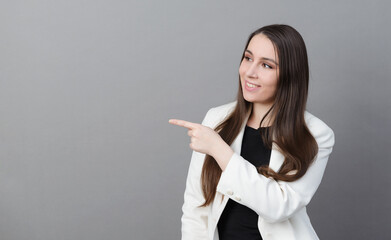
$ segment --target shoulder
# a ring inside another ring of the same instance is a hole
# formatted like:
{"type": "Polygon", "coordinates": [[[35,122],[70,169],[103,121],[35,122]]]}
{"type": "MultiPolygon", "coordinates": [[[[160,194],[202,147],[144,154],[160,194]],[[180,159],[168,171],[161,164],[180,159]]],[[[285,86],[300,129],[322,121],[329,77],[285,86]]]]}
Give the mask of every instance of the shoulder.
{"type": "Polygon", "coordinates": [[[319,146],[326,147],[331,147],[333,146],[335,142],[334,131],[324,122],[320,119],[309,112],[305,110],[304,119],[305,117],[306,124],[312,134],[318,143],[319,146]]]}
{"type": "Polygon", "coordinates": [[[218,123],[222,122],[229,114],[231,112],[235,109],[236,105],[236,101],[233,101],[228,103],[213,107],[208,110],[202,123],[202,125],[208,126],[212,128],[213,128],[218,125],[218,123]]]}

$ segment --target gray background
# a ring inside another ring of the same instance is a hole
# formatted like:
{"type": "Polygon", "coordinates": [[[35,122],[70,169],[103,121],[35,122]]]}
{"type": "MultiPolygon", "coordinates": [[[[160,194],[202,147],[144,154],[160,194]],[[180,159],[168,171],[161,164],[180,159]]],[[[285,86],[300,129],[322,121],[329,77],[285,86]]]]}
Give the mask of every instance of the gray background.
{"type": "Polygon", "coordinates": [[[181,210],[186,176],[191,154],[187,129],[168,124],[169,117],[201,122],[208,109],[235,100],[238,83],[238,66],[247,36],[258,27],[274,23],[284,23],[294,26],[305,39],[309,55],[311,80],[308,110],[323,120],[336,132],[336,143],[322,183],[307,210],[320,239],[390,239],[391,189],[390,165],[391,103],[387,95],[390,90],[390,3],[379,1],[169,1],[70,0],[64,1],[36,0],[2,0],[0,7],[0,240],[96,239],[179,239],[181,210]]]}

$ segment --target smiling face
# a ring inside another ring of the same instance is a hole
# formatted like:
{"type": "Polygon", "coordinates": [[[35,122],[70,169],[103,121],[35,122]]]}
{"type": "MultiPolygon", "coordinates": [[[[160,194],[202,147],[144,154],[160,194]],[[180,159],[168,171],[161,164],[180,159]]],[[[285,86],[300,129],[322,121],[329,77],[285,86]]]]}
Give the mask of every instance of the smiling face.
{"type": "Polygon", "coordinates": [[[244,57],[240,65],[239,70],[240,79],[244,98],[249,102],[266,106],[270,106],[273,104],[277,86],[279,69],[278,64],[278,57],[272,42],[263,34],[258,34],[253,37],[249,43],[247,49],[245,50],[244,57]]]}

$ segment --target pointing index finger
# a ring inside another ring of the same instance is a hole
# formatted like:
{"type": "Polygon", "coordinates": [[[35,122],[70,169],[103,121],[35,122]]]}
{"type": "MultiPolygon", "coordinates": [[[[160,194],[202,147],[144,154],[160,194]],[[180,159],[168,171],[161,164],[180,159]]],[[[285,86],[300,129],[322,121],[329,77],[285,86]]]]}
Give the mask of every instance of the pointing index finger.
{"type": "Polygon", "coordinates": [[[188,121],[176,119],[171,119],[170,118],[169,123],[180,126],[185,127],[189,129],[191,129],[195,127],[196,125],[196,123],[193,123],[188,121]]]}

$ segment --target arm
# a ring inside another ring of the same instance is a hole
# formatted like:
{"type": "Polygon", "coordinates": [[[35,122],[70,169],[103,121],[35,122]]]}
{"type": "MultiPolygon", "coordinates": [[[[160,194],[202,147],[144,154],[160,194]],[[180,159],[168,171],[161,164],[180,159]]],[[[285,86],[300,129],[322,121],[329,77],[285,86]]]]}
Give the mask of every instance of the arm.
{"type": "MultiPolygon", "coordinates": [[[[201,185],[201,173],[204,161],[205,154],[194,151],[193,150],[192,154],[186,182],[186,186],[184,196],[184,203],[182,207],[183,214],[181,219],[182,225],[182,240],[204,240],[208,239],[208,234],[207,230],[208,222],[208,211],[210,206],[204,207],[197,207],[202,204],[203,204],[205,200],[202,192],[201,185]]],[[[208,115],[211,111],[210,109],[206,115],[201,125],[209,126],[208,115]]]]}
{"type": "Polygon", "coordinates": [[[259,174],[254,166],[238,154],[234,152],[230,158],[221,176],[219,183],[217,187],[217,191],[250,208],[263,218],[268,222],[280,222],[285,220],[307,205],[316,191],[321,181],[330,154],[334,143],[334,133],[328,126],[319,120],[314,122],[312,128],[310,124],[309,127],[318,144],[319,151],[314,161],[310,166],[304,176],[293,182],[276,181],[259,174]]]}

